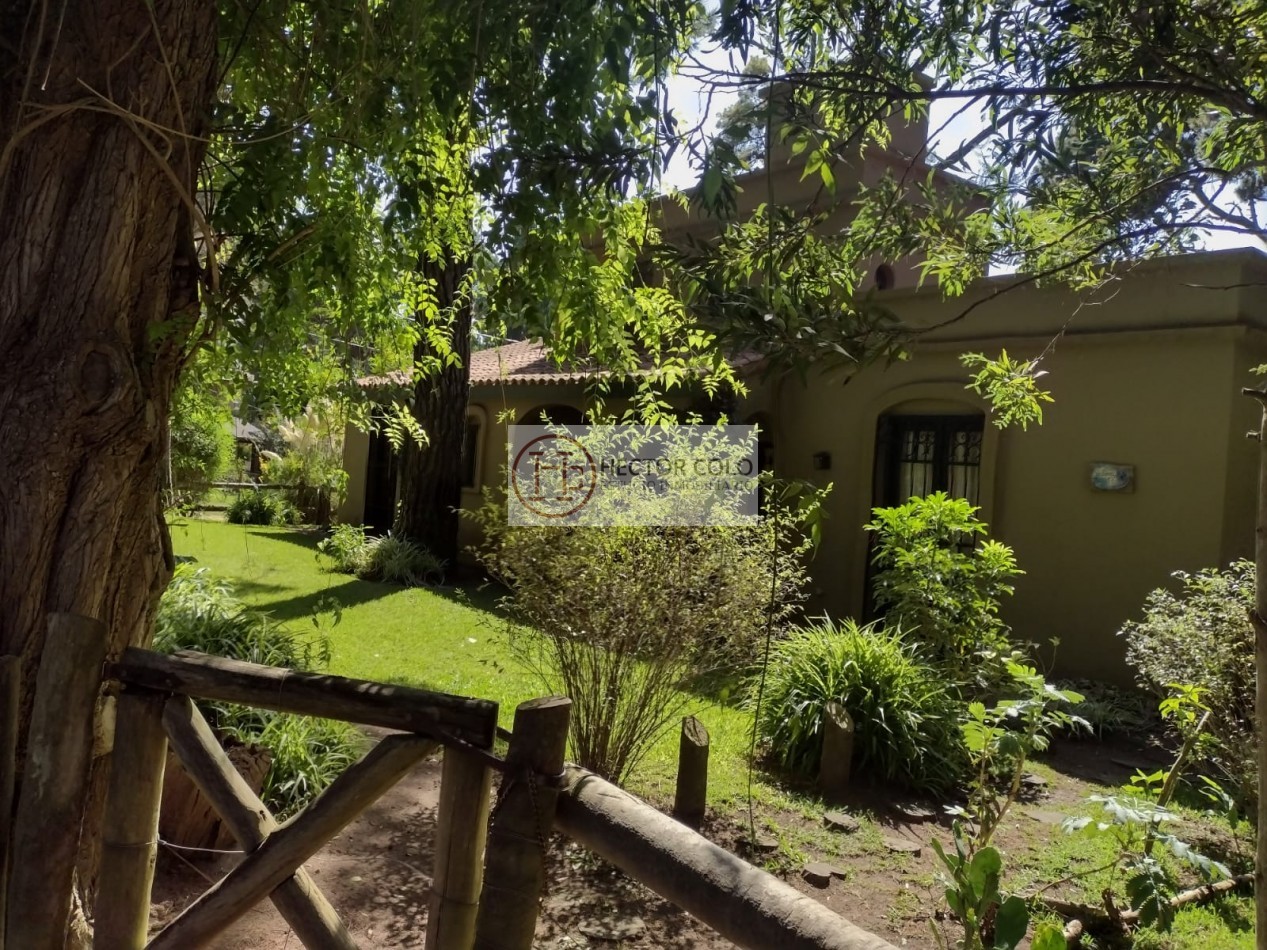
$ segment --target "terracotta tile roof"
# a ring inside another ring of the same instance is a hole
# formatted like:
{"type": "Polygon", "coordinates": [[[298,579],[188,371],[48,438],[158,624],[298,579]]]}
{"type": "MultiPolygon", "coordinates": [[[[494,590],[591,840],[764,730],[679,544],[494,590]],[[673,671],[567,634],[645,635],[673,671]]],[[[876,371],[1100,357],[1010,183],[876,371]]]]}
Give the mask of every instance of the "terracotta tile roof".
{"type": "MultiPolygon", "coordinates": [[[[516,341],[472,353],[470,360],[470,385],[555,385],[584,380],[600,373],[593,366],[581,363],[559,365],[553,360],[544,344],[539,341],[516,341]]],[[[411,383],[410,371],[399,370],[380,376],[367,376],[357,380],[357,385],[364,388],[408,387],[411,383]]],[[[737,370],[752,368],[762,362],[762,357],[755,353],[744,353],[730,360],[732,367],[737,370]]]]}
{"type": "Polygon", "coordinates": [[[544,344],[539,341],[517,341],[472,353],[470,360],[470,381],[472,385],[504,383],[527,384],[555,384],[582,380],[596,374],[594,367],[581,364],[560,366],[550,355],[544,344]]]}

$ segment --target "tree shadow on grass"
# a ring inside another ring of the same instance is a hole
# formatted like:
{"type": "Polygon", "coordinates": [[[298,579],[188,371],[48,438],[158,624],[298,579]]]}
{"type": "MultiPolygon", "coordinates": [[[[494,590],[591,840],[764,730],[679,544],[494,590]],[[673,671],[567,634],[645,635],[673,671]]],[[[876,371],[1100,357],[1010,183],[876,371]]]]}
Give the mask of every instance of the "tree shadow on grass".
{"type": "Polygon", "coordinates": [[[326,534],[324,529],[312,526],[290,528],[270,528],[252,531],[253,536],[288,542],[316,552],[318,543],[325,538],[326,534]]]}
{"type": "MultiPolygon", "coordinates": [[[[498,602],[501,593],[483,584],[472,584],[447,587],[426,587],[412,588],[331,573],[330,578],[342,580],[322,589],[277,600],[260,600],[255,606],[281,621],[311,618],[320,609],[325,610],[332,599],[344,609],[375,601],[411,589],[424,591],[485,615],[496,622],[510,619],[498,602]]],[[[254,583],[247,581],[235,585],[241,592],[258,595],[287,590],[284,586],[254,583]]]]}
{"type": "Polygon", "coordinates": [[[1053,741],[1048,751],[1041,757],[1041,761],[1058,773],[1084,781],[1117,787],[1128,783],[1138,769],[1148,773],[1169,766],[1170,757],[1145,737],[1119,736],[1107,736],[1102,739],[1093,738],[1059,738],[1053,741]]]}
{"type": "MultiPolygon", "coordinates": [[[[325,610],[332,600],[344,609],[380,599],[405,589],[398,586],[356,579],[350,579],[323,589],[278,600],[257,603],[257,607],[279,621],[305,620],[313,617],[320,609],[325,610]]],[[[273,585],[259,585],[264,588],[273,585]]]]}
{"type": "Polygon", "coordinates": [[[432,593],[454,603],[487,615],[487,619],[499,622],[514,622],[513,616],[505,602],[509,592],[505,587],[487,578],[471,577],[465,580],[448,585],[426,588],[432,593]]]}
{"type": "MultiPolygon", "coordinates": [[[[289,585],[261,582],[243,578],[233,578],[231,584],[234,594],[241,598],[246,598],[258,601],[269,602],[269,598],[279,595],[292,589],[289,585]]],[[[259,609],[268,609],[261,606],[259,609]]]]}

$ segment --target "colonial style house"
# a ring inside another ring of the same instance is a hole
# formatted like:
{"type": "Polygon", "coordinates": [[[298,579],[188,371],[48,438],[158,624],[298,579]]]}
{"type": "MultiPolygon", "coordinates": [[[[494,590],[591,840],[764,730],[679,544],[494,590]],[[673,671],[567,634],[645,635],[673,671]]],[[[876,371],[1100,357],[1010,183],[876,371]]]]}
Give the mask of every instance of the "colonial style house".
{"type": "MultiPolygon", "coordinates": [[[[1245,433],[1257,427],[1258,405],[1239,393],[1267,357],[1267,256],[1251,249],[1187,254],[1125,268],[1094,294],[1026,285],[998,293],[1018,280],[1013,276],[985,279],[950,301],[936,287],[915,285],[913,261],[874,264],[887,307],[907,326],[938,327],[920,338],[910,360],[864,368],[845,379],[829,373],[767,377],[749,366],[749,392],[733,409],[731,420],[760,424],[763,452],[780,476],[832,484],[822,542],[812,565],[816,610],[861,617],[866,609],[870,509],[942,489],[978,504],[993,536],[1011,545],[1024,572],[1004,613],[1019,637],[1041,643],[1059,638],[1056,667],[1061,674],[1127,680],[1119,626],[1139,613],[1145,595],[1179,569],[1193,570],[1252,555],[1258,454],[1245,433]],[[972,351],[996,355],[1004,348],[1016,358],[1044,355],[1044,384],[1055,396],[1040,427],[999,430],[983,401],[969,390],[960,354],[972,351]]],[[[463,505],[477,504],[480,489],[504,479],[508,422],[579,421],[587,407],[585,367],[558,367],[538,343],[518,342],[472,355],[463,505]]],[[[386,440],[351,430],[344,455],[351,483],[340,517],[345,521],[388,527],[395,498],[393,460],[386,440]]],[[[905,157],[890,152],[861,164],[853,173],[864,178],[905,157]]],[[[784,187],[794,190],[800,177],[790,174],[784,187]]],[[[467,523],[464,544],[475,540],[467,523]]]]}

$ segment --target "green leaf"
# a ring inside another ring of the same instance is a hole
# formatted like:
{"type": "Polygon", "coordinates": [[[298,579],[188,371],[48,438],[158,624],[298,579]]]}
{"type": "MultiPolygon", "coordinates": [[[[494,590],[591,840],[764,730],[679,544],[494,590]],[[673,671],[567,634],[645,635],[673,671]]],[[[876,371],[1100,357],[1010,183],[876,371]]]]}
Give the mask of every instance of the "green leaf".
{"type": "Polygon", "coordinates": [[[1010,896],[998,908],[995,919],[995,949],[1000,950],[1013,950],[1025,936],[1028,926],[1029,913],[1026,904],[1020,897],[1010,896]]]}
{"type": "Polygon", "coordinates": [[[1036,929],[1031,944],[1031,950],[1066,950],[1067,944],[1062,929],[1056,925],[1049,922],[1039,925],[1036,929]]]}
{"type": "Polygon", "coordinates": [[[986,847],[976,853],[969,864],[966,875],[968,881],[979,898],[990,898],[997,890],[998,879],[1002,869],[1002,860],[997,850],[992,847],[986,847]]]}

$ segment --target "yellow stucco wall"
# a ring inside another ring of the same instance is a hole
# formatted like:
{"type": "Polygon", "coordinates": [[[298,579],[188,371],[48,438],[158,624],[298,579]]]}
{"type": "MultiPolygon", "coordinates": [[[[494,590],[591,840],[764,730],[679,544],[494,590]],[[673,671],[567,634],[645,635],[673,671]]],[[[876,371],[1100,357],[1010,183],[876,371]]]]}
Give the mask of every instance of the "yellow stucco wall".
{"type": "MultiPolygon", "coordinates": [[[[917,346],[913,360],[886,368],[870,367],[844,380],[816,377],[805,387],[793,379],[771,386],[752,403],[776,412],[776,461],[785,476],[834,483],[823,540],[814,565],[817,607],[837,615],[859,615],[864,602],[866,539],[877,419],[885,410],[963,412],[984,407],[964,386],[968,375],[957,358],[968,350],[1036,357],[1062,328],[1066,330],[1045,359],[1045,384],[1056,397],[1041,426],[1000,432],[987,424],[982,457],[982,513],[996,537],[1013,546],[1024,575],[1005,614],[1020,637],[1041,643],[1060,638],[1056,664],[1061,673],[1127,680],[1123,644],[1115,634],[1123,622],[1138,615],[1147,591],[1167,583],[1171,572],[1221,564],[1252,551],[1256,454],[1243,437],[1256,420],[1256,407],[1239,393],[1251,367],[1267,361],[1267,341],[1255,325],[1267,318],[1267,298],[1207,289],[1231,284],[1263,264],[1244,254],[1208,259],[1194,282],[1191,262],[1146,267],[1110,288],[1103,306],[1078,308],[1078,298],[1065,289],[1012,291],[917,346]],[[1089,485],[1089,464],[1100,461],[1135,465],[1136,487],[1132,493],[1096,492],[1089,485]],[[811,457],[823,450],[832,454],[831,472],[814,471],[811,457]]],[[[895,302],[894,310],[913,322],[930,325],[962,311],[964,301],[944,302],[922,293],[895,302]]]]}
{"type": "MultiPolygon", "coordinates": [[[[869,518],[877,418],[885,411],[966,413],[986,408],[965,386],[968,374],[958,357],[969,350],[1031,358],[1046,350],[1044,385],[1056,396],[1041,426],[1002,432],[987,424],[983,437],[981,507],[994,536],[1013,546],[1025,572],[1005,613],[1019,637],[1042,643],[1060,637],[1055,669],[1064,674],[1128,681],[1118,629],[1125,620],[1138,616],[1147,591],[1167,583],[1171,572],[1215,565],[1252,553],[1257,454],[1243,434],[1256,426],[1257,406],[1239,393],[1254,366],[1267,363],[1267,257],[1244,251],[1200,255],[1140,266],[1094,295],[1028,287],[997,294],[1009,279],[985,281],[963,298],[944,302],[935,291],[896,290],[885,297],[896,316],[912,327],[928,327],[952,320],[974,299],[985,303],[919,340],[910,360],[849,375],[756,381],[734,415],[742,422],[759,413],[769,421],[780,475],[834,485],[820,548],[814,560],[815,608],[842,616],[859,615],[864,602],[866,539],[862,526],[869,518]],[[1096,493],[1088,481],[1092,461],[1135,465],[1133,493],[1096,493]],[[812,457],[830,452],[831,470],[815,470],[812,457]]],[[[480,483],[495,487],[504,476],[506,425],[547,404],[587,405],[581,385],[524,385],[474,386],[471,407],[482,415],[480,483]]],[[[348,455],[352,475],[343,514],[355,514],[363,504],[367,439],[349,434],[348,455]]],[[[473,525],[463,519],[461,541],[464,548],[477,540],[473,525]]],[[[463,506],[477,504],[478,492],[464,491],[463,506]]]]}
{"type": "Polygon", "coordinates": [[[349,424],[345,431],[343,454],[343,467],[349,476],[344,498],[335,517],[339,523],[356,525],[362,523],[364,519],[367,468],[369,453],[370,435],[353,425],[349,424]]]}

